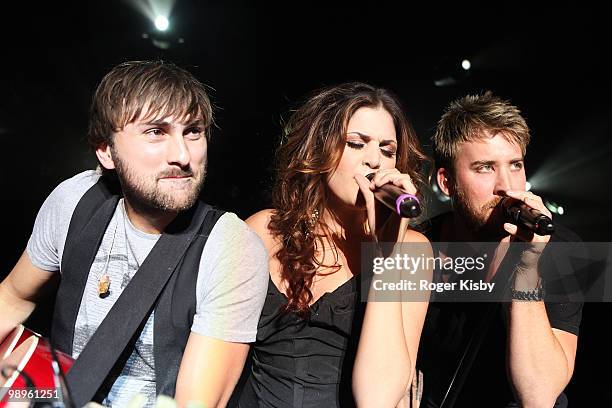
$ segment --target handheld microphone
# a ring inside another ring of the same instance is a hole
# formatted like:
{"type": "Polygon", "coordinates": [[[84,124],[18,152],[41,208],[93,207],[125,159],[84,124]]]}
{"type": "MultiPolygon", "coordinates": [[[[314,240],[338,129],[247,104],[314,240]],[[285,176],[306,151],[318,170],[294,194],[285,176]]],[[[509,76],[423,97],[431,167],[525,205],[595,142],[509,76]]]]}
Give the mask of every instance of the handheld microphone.
{"type": "MultiPolygon", "coordinates": [[[[395,212],[402,217],[409,218],[414,218],[420,215],[422,211],[419,199],[414,195],[405,193],[398,187],[392,184],[386,184],[376,189],[373,193],[376,199],[395,212]]],[[[375,173],[371,173],[365,176],[368,180],[372,181],[375,173]]]]}
{"type": "Polygon", "coordinates": [[[535,209],[530,207],[523,202],[507,197],[501,200],[500,204],[506,217],[513,223],[519,226],[530,230],[539,235],[550,235],[554,232],[555,228],[553,221],[547,216],[535,209]]]}

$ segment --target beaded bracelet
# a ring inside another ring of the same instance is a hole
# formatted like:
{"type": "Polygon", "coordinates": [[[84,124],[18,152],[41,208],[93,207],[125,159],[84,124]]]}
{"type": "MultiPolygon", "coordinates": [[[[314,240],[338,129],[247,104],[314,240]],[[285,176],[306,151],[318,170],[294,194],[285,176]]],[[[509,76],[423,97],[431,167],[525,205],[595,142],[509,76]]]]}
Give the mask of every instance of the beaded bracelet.
{"type": "Polygon", "coordinates": [[[544,291],[542,287],[536,289],[531,291],[519,291],[512,289],[511,294],[512,299],[518,300],[533,301],[540,301],[544,299],[544,291]]]}

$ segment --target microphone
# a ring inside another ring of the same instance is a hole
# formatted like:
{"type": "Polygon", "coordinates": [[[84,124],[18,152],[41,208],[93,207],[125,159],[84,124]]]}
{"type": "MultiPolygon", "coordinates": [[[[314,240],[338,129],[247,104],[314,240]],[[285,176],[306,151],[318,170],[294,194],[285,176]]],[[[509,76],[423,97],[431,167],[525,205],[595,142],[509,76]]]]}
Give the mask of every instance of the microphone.
{"type": "MultiPolygon", "coordinates": [[[[414,218],[420,215],[422,211],[419,199],[414,195],[405,193],[398,187],[392,184],[386,184],[376,189],[373,193],[376,199],[395,212],[402,217],[407,218],[414,218]]],[[[371,173],[365,176],[368,180],[372,181],[375,173],[371,173]]]]}
{"type": "Polygon", "coordinates": [[[500,204],[502,207],[506,216],[512,223],[530,230],[539,235],[550,235],[554,232],[555,228],[553,221],[547,216],[535,209],[530,207],[523,202],[506,197],[501,200],[500,204]]]}

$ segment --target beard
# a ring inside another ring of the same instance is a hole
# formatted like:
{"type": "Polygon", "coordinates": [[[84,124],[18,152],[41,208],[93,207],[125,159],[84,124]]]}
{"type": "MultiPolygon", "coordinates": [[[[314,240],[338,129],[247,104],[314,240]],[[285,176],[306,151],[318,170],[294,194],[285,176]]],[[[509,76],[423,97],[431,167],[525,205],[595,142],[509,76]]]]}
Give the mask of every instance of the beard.
{"type": "Polygon", "coordinates": [[[451,198],[454,211],[460,216],[468,230],[473,233],[484,238],[489,238],[496,239],[506,234],[503,228],[504,218],[499,204],[503,197],[497,197],[479,206],[474,205],[467,197],[466,193],[461,188],[455,188],[455,192],[451,198]]]}
{"type": "Polygon", "coordinates": [[[173,212],[182,212],[192,207],[198,199],[206,174],[206,162],[199,168],[193,169],[189,167],[179,169],[173,168],[154,174],[138,174],[113,150],[112,152],[117,176],[119,180],[125,198],[133,207],[143,212],[151,214],[173,212]],[[173,189],[173,185],[165,186],[159,180],[166,177],[191,177],[184,189],[173,189]]]}

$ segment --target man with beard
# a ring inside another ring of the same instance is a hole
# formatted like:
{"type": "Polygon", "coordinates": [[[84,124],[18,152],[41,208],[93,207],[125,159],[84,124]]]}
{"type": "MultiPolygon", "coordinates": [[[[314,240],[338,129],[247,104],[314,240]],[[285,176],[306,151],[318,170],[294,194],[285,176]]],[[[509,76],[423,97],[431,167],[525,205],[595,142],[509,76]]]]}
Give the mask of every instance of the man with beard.
{"type": "Polygon", "coordinates": [[[212,121],[212,107],[203,85],[188,72],[172,64],[159,61],[135,61],[117,65],[102,80],[93,98],[88,139],[100,165],[97,171],[85,171],[61,183],[41,205],[27,248],[7,278],[0,285],[0,340],[32,313],[38,293],[54,278],[61,277],[53,316],[52,339],[59,349],[77,359],[67,376],[77,407],[92,399],[109,406],[125,406],[138,392],[146,397],[146,406],[153,406],[157,394],[175,395],[180,406],[196,400],[210,407],[225,406],[239,377],[248,352],[248,343],[254,341],[268,282],[267,254],[258,236],[233,214],[218,211],[198,199],[206,174],[207,148],[212,121]]]}
{"type": "MultiPolygon", "coordinates": [[[[524,158],[530,138],[529,128],[517,108],[487,92],[481,95],[463,97],[451,103],[439,122],[432,140],[437,169],[436,178],[441,191],[451,198],[453,211],[433,218],[425,231],[431,242],[490,242],[480,247],[485,249],[487,266],[476,276],[486,282],[496,282],[503,294],[505,284],[511,300],[500,305],[492,303],[451,303],[435,302],[430,305],[421,343],[419,364],[424,374],[424,405],[428,407],[449,406],[511,406],[538,407],[565,406],[567,400],[562,392],[572,377],[582,305],[574,303],[544,303],[543,283],[537,264],[548,241],[580,241],[574,234],[558,225],[554,236],[541,236],[506,221],[499,202],[505,197],[514,202],[521,201],[551,218],[550,213],[538,196],[525,190],[526,180],[524,158]],[[504,262],[510,253],[509,242],[521,242],[516,263],[504,262]],[[510,274],[504,279],[495,279],[507,263],[510,274]]],[[[446,271],[436,275],[442,281],[467,279],[469,274],[459,275],[446,271]]],[[[461,244],[462,249],[478,246],[461,244]]],[[[440,256],[450,256],[439,251],[440,256]]],[[[465,301],[467,296],[458,297],[465,301]]]]}

